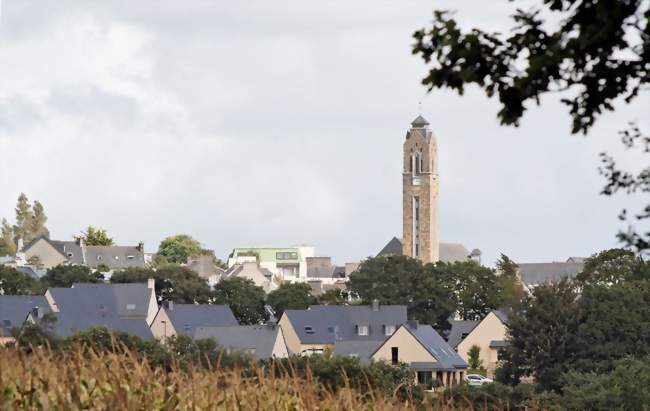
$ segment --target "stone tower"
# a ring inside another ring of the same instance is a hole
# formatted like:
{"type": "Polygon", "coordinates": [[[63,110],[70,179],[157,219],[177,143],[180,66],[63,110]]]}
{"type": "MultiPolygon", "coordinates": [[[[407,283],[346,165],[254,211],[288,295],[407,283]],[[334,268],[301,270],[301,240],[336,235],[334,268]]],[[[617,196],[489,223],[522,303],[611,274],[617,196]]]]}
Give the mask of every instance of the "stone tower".
{"type": "Polygon", "coordinates": [[[403,254],[411,257],[420,259],[423,263],[435,262],[439,260],[439,246],[437,220],[439,187],[437,145],[435,136],[429,128],[429,122],[419,115],[411,124],[411,128],[407,133],[403,148],[403,254]]]}

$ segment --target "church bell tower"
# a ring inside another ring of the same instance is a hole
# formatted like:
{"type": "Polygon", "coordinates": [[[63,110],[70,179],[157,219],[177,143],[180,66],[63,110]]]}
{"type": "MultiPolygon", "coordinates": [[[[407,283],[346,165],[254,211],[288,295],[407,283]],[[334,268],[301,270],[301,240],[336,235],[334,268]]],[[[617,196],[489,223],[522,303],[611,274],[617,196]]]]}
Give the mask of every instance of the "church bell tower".
{"type": "Polygon", "coordinates": [[[407,133],[403,148],[403,254],[420,260],[424,263],[435,262],[439,260],[439,246],[437,222],[439,189],[437,144],[435,136],[428,126],[429,122],[420,115],[411,123],[411,127],[407,133]]]}

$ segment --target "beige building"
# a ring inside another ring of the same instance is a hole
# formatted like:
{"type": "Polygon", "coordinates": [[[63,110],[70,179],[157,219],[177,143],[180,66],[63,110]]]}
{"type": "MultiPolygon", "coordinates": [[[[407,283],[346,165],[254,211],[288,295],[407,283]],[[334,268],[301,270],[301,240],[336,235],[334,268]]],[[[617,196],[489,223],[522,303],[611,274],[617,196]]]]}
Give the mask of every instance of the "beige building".
{"type": "Polygon", "coordinates": [[[382,344],[376,350],[371,357],[373,361],[381,361],[396,365],[400,363],[407,363],[416,373],[417,381],[431,391],[436,387],[447,387],[455,385],[462,381],[467,369],[467,364],[430,325],[421,325],[416,321],[409,321],[401,326],[382,344]]]}
{"type": "Polygon", "coordinates": [[[468,353],[471,347],[475,345],[479,347],[480,351],[480,359],[483,365],[486,369],[489,377],[493,376],[499,362],[499,349],[507,347],[507,326],[508,318],[505,312],[498,310],[494,310],[487,315],[484,319],[477,324],[457,346],[457,353],[466,361],[468,361],[468,353]]]}
{"type": "Polygon", "coordinates": [[[223,278],[239,277],[242,278],[249,279],[255,283],[259,287],[263,288],[266,293],[273,291],[278,288],[281,281],[280,277],[274,274],[270,270],[259,265],[257,261],[246,261],[244,262],[235,264],[225,272],[223,278]]]}
{"type": "Polygon", "coordinates": [[[411,257],[420,259],[426,263],[439,261],[439,246],[437,221],[438,215],[438,197],[439,191],[438,168],[438,156],[436,138],[430,129],[428,121],[419,115],[411,124],[411,128],[407,133],[403,148],[403,254],[411,257]]]}

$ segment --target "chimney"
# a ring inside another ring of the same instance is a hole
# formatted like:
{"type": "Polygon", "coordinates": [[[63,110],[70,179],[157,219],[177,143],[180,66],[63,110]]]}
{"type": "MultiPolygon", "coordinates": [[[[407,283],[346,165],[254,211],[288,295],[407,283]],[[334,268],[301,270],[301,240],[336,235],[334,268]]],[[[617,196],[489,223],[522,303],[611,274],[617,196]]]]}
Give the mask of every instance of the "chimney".
{"type": "Polygon", "coordinates": [[[407,322],[407,326],[411,328],[416,330],[418,329],[419,321],[417,320],[408,320],[407,322]]]}
{"type": "Polygon", "coordinates": [[[40,309],[38,306],[34,306],[32,309],[32,313],[31,311],[34,320],[36,320],[40,318],[40,309]]]}
{"type": "Polygon", "coordinates": [[[165,307],[168,311],[172,311],[174,308],[174,304],[172,300],[165,300],[163,303],[164,309],[165,307]]]}
{"type": "Polygon", "coordinates": [[[137,247],[136,247],[138,251],[143,252],[144,252],[144,241],[143,243],[142,241],[138,243],[137,247]]]}
{"type": "Polygon", "coordinates": [[[378,299],[373,299],[372,304],[372,311],[374,312],[378,312],[379,310],[380,304],[378,299]]]}
{"type": "Polygon", "coordinates": [[[150,289],[155,289],[155,279],[153,278],[148,278],[147,283],[147,287],[150,289]]]}
{"type": "Polygon", "coordinates": [[[84,247],[84,240],[82,236],[78,236],[77,238],[76,236],[76,241],[77,245],[81,246],[79,247],[84,247]]]}

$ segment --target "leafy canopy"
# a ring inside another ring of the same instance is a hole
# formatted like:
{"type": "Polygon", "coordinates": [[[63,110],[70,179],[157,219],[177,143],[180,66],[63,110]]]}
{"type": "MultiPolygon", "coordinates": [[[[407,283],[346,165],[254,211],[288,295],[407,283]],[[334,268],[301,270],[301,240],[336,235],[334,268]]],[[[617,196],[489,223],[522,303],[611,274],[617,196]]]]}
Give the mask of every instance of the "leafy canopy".
{"type": "Polygon", "coordinates": [[[216,304],[224,304],[229,305],[238,321],[243,325],[249,325],[262,323],[268,319],[268,314],[265,308],[265,293],[262,287],[256,286],[252,280],[239,277],[230,277],[222,280],[214,286],[212,302],[216,304]]]}
{"type": "Polygon", "coordinates": [[[178,264],[183,264],[187,263],[188,257],[200,255],[203,250],[200,243],[189,235],[182,234],[165,238],[159,245],[158,256],[162,258],[164,262],[178,264]]]}
{"type": "Polygon", "coordinates": [[[274,309],[275,316],[279,319],[286,309],[306,309],[311,305],[316,304],[316,298],[313,297],[311,293],[311,287],[305,283],[284,283],[277,289],[269,293],[267,299],[267,303],[274,309]]]}
{"type": "Polygon", "coordinates": [[[59,265],[48,270],[46,274],[40,280],[44,287],[69,287],[76,283],[100,283],[104,281],[104,277],[102,273],[98,272],[93,273],[91,269],[85,266],[59,265]]]}
{"type": "Polygon", "coordinates": [[[89,225],[85,232],[82,233],[83,238],[86,245],[93,246],[110,246],[114,245],[114,240],[110,237],[105,229],[96,228],[91,225],[89,225]]]}

